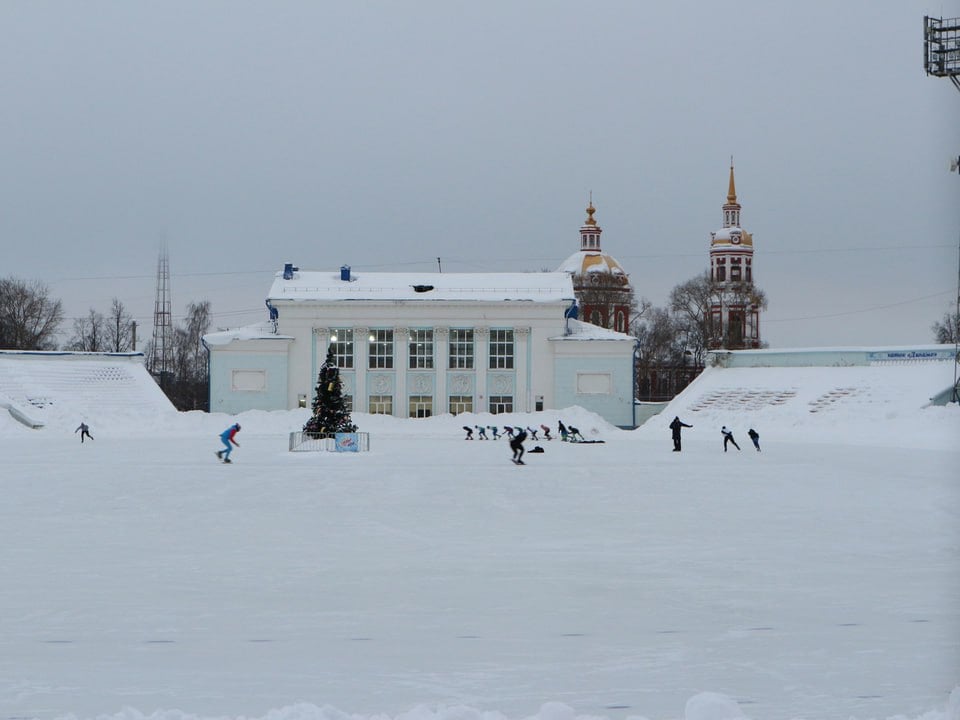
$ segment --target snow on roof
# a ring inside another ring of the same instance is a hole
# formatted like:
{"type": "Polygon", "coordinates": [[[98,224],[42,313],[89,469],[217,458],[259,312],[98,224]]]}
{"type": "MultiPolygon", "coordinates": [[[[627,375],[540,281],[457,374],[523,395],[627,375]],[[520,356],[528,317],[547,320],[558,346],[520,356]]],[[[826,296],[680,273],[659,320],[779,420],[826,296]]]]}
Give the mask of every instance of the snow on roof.
{"type": "Polygon", "coordinates": [[[557,272],[572,273],[577,274],[589,272],[605,272],[615,274],[626,274],[616,259],[606,253],[586,251],[578,251],[570,256],[557,268],[557,272]]]}
{"type": "Polygon", "coordinates": [[[238,328],[214,332],[204,335],[203,339],[208,345],[215,346],[227,345],[234,341],[251,340],[275,340],[294,341],[294,336],[276,334],[275,326],[271,323],[258,323],[238,328]]]}
{"type": "Polygon", "coordinates": [[[570,332],[564,335],[552,337],[549,340],[595,340],[636,341],[636,338],[630,335],[601,327],[582,321],[570,318],[567,322],[567,328],[570,332]]]}
{"type": "Polygon", "coordinates": [[[351,272],[349,280],[342,280],[340,272],[297,271],[291,279],[284,279],[282,271],[277,273],[268,296],[269,301],[311,301],[363,300],[384,301],[400,300],[500,302],[504,301],[571,302],[575,297],[570,276],[562,272],[495,273],[397,273],[351,272]]]}

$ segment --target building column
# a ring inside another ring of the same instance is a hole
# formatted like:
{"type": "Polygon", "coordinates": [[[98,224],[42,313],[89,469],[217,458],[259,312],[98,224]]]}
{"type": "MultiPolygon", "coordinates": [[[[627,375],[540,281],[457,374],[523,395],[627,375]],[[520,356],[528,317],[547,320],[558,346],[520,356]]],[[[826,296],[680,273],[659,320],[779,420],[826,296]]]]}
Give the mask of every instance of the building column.
{"type": "Polygon", "coordinates": [[[369,360],[369,337],[370,329],[366,327],[353,327],[353,334],[354,339],[353,346],[354,352],[355,386],[354,409],[363,412],[369,412],[369,405],[367,381],[369,360]]]}
{"type": "Polygon", "coordinates": [[[436,405],[435,414],[448,412],[447,378],[449,365],[449,327],[435,327],[433,332],[435,352],[435,379],[436,405]]]}
{"type": "Polygon", "coordinates": [[[530,334],[530,327],[515,327],[514,332],[515,400],[515,410],[522,412],[530,412],[533,406],[531,397],[529,359],[528,351],[530,334]]]}
{"type": "Polygon", "coordinates": [[[398,417],[408,417],[407,399],[408,393],[407,389],[409,358],[409,329],[405,327],[396,327],[393,329],[394,347],[395,392],[393,416],[398,417]]]}
{"type": "Polygon", "coordinates": [[[478,401],[482,406],[475,411],[484,412],[489,411],[488,380],[489,358],[489,327],[484,326],[474,328],[474,363],[476,375],[476,389],[478,401]]]}

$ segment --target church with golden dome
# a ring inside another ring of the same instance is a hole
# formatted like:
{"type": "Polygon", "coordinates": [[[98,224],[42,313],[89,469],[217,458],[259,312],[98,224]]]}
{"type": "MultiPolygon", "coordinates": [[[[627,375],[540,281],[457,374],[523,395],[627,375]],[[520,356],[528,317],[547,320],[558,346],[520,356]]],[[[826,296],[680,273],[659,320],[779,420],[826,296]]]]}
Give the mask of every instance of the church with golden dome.
{"type": "Polygon", "coordinates": [[[597,326],[629,334],[631,313],[634,306],[634,290],[630,284],[628,275],[616,259],[602,251],[600,238],[603,231],[594,217],[596,211],[591,198],[587,208],[587,219],[580,229],[580,250],[567,257],[556,270],[571,274],[579,308],[578,312],[580,319],[597,326]]]}

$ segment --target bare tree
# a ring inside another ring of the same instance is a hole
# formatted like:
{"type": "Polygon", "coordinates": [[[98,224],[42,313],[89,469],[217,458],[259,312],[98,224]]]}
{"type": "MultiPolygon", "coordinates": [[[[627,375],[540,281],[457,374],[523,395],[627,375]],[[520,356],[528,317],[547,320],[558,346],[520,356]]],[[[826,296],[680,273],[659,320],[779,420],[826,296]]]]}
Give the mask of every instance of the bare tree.
{"type": "Polygon", "coordinates": [[[960,312],[946,312],[941,322],[934,323],[931,328],[934,334],[936,342],[942,344],[955,344],[960,341],[960,312]]]}
{"type": "Polygon", "coordinates": [[[118,298],[113,297],[110,311],[107,317],[106,326],[107,343],[110,351],[119,353],[130,351],[133,346],[133,320],[123,304],[118,298]]]}
{"type": "Polygon", "coordinates": [[[13,277],[0,279],[0,347],[11,349],[28,350],[51,350],[56,348],[56,337],[63,318],[62,301],[51,298],[49,290],[43,283],[36,281],[28,283],[13,277]]]}
{"type": "Polygon", "coordinates": [[[207,409],[208,401],[208,371],[206,351],[202,343],[202,336],[208,332],[211,321],[211,307],[209,301],[203,301],[199,303],[190,303],[187,308],[187,315],[182,325],[174,329],[173,338],[173,358],[172,381],[166,391],[171,400],[177,408],[182,410],[207,409]]]}
{"type": "Polygon", "coordinates": [[[103,352],[109,350],[108,341],[107,325],[105,316],[91,308],[87,316],[73,320],[73,335],[66,346],[67,350],[93,352],[103,352]]]}
{"type": "Polygon", "coordinates": [[[711,345],[711,341],[716,334],[710,309],[716,295],[708,272],[677,285],[670,293],[669,306],[676,319],[676,330],[683,335],[687,349],[692,353],[695,364],[701,367],[704,363],[706,351],[711,345]]]}

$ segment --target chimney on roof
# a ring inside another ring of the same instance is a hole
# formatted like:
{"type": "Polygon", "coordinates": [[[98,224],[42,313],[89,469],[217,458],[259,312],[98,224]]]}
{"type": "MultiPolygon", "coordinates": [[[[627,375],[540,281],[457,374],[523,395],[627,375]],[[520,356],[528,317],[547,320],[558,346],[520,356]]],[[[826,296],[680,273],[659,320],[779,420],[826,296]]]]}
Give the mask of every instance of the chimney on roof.
{"type": "Polygon", "coordinates": [[[285,263],[283,271],[283,280],[289,280],[293,279],[293,274],[300,269],[291,263],[285,263]]]}
{"type": "Polygon", "coordinates": [[[348,265],[343,265],[340,269],[340,277],[341,281],[347,282],[351,281],[351,267],[348,265]]]}

